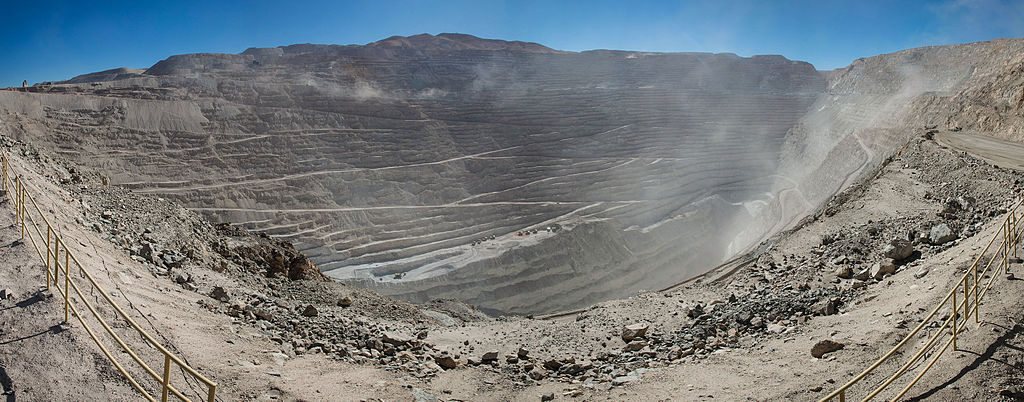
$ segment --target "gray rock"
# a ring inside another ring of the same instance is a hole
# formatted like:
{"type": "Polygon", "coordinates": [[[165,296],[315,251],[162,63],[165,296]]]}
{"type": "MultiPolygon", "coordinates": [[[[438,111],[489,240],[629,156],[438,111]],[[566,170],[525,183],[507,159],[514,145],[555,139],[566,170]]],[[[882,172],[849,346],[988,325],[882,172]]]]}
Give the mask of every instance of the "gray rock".
{"type": "Polygon", "coordinates": [[[624,342],[629,342],[636,338],[645,336],[646,332],[650,325],[643,323],[636,323],[629,325],[625,326],[622,330],[621,337],[624,342]]]}
{"type": "Polygon", "coordinates": [[[337,305],[341,307],[345,307],[345,308],[349,307],[353,304],[353,300],[350,297],[346,296],[338,300],[337,305]]]}
{"type": "Polygon", "coordinates": [[[318,310],[312,305],[307,305],[303,310],[301,314],[302,316],[309,317],[314,317],[318,315],[318,310]]]}
{"type": "Polygon", "coordinates": [[[12,292],[8,289],[0,289],[0,300],[7,300],[12,298],[13,296],[12,292]]]}
{"type": "Polygon", "coordinates": [[[853,279],[857,280],[858,281],[864,281],[870,278],[871,278],[871,271],[870,267],[868,267],[858,271],[857,273],[853,275],[853,279]]]}
{"type": "Polygon", "coordinates": [[[946,223],[940,223],[940,224],[933,226],[930,231],[928,238],[930,243],[934,245],[940,245],[955,240],[957,237],[946,223]]]}
{"type": "Polygon", "coordinates": [[[826,339],[818,342],[811,348],[811,355],[816,358],[822,358],[826,354],[834,352],[843,349],[845,345],[841,343],[826,339]]]}
{"type": "Polygon", "coordinates": [[[544,393],[541,397],[541,401],[550,401],[555,399],[555,398],[554,394],[549,392],[550,393],[544,393]]]}
{"type": "Polygon", "coordinates": [[[526,349],[522,347],[520,347],[517,352],[517,355],[519,359],[527,359],[529,355],[529,351],[526,349]]]}
{"type": "Polygon", "coordinates": [[[763,326],[764,324],[763,319],[760,317],[755,316],[755,317],[751,319],[750,324],[752,327],[759,328],[763,326]]]}
{"type": "Polygon", "coordinates": [[[915,272],[913,276],[917,279],[923,278],[925,276],[929,273],[929,270],[927,269],[922,269],[916,272],[915,272]]]}

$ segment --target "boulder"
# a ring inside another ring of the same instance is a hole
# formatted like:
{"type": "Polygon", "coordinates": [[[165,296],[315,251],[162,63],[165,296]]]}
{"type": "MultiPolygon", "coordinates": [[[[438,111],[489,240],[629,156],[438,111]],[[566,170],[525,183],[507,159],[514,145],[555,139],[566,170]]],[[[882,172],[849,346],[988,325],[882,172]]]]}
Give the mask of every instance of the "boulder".
{"type": "Polygon", "coordinates": [[[405,345],[411,342],[412,338],[408,336],[395,332],[391,331],[384,331],[381,336],[381,342],[397,346],[405,345]]]}
{"type": "Polygon", "coordinates": [[[153,244],[154,243],[144,242],[141,247],[139,254],[145,259],[150,262],[155,264],[161,262],[159,256],[159,247],[153,244]]]}
{"type": "Polygon", "coordinates": [[[641,350],[647,346],[647,342],[636,340],[638,341],[633,341],[624,346],[623,349],[624,352],[633,352],[641,350]]]}
{"type": "Polygon", "coordinates": [[[819,302],[812,306],[812,310],[815,314],[822,315],[832,315],[838,313],[839,298],[830,298],[819,302]]]}
{"type": "Polygon", "coordinates": [[[269,322],[273,321],[274,316],[272,311],[271,311],[267,309],[259,309],[255,311],[254,310],[254,315],[258,318],[269,322]]]}
{"type": "Polygon", "coordinates": [[[318,310],[312,305],[307,305],[303,310],[301,314],[306,317],[314,317],[318,315],[318,310]]]}
{"type": "Polygon", "coordinates": [[[750,324],[754,317],[754,315],[750,310],[742,311],[736,315],[736,322],[743,324],[750,324]]]}
{"type": "Polygon", "coordinates": [[[895,273],[896,267],[892,262],[887,261],[885,262],[877,262],[872,265],[870,269],[870,277],[876,279],[882,279],[886,275],[891,275],[895,273]]]}
{"type": "Polygon", "coordinates": [[[212,290],[209,295],[211,298],[227,303],[230,299],[230,297],[224,288],[219,286],[215,286],[212,290]]]}
{"type": "Polygon", "coordinates": [[[488,362],[497,361],[499,352],[496,350],[489,350],[482,355],[481,360],[483,362],[488,362]]]}
{"type": "Polygon", "coordinates": [[[174,274],[173,278],[175,282],[179,284],[183,284],[187,283],[191,281],[191,279],[190,275],[186,273],[179,272],[174,274]]]}
{"type": "Polygon", "coordinates": [[[811,355],[816,358],[822,358],[826,354],[837,351],[843,349],[845,345],[841,343],[826,339],[818,342],[811,348],[811,355]]]}
{"type": "Polygon", "coordinates": [[[541,401],[551,401],[555,399],[555,397],[553,393],[548,392],[541,395],[541,401]]]}
{"type": "Polygon", "coordinates": [[[853,279],[857,280],[858,281],[864,281],[870,278],[871,278],[870,266],[861,270],[860,270],[855,274],[853,275],[853,279]]]}
{"type": "Polygon", "coordinates": [[[902,261],[908,259],[915,251],[912,243],[904,239],[893,239],[883,250],[883,255],[887,258],[889,258],[895,261],[902,261]]]}
{"type": "Polygon", "coordinates": [[[940,224],[933,226],[930,231],[928,238],[929,242],[934,245],[939,245],[947,243],[956,239],[957,237],[946,223],[940,223],[940,224]]]}
{"type": "Polygon", "coordinates": [[[649,329],[649,324],[639,323],[629,325],[625,326],[622,330],[621,336],[622,340],[626,342],[630,342],[636,338],[645,336],[647,330],[649,329]]]}
{"type": "Polygon", "coordinates": [[[529,355],[529,351],[526,349],[522,347],[520,347],[517,352],[517,357],[520,359],[527,359],[529,355]]]}
{"type": "Polygon", "coordinates": [[[442,355],[434,356],[434,360],[436,364],[444,369],[448,370],[456,368],[458,364],[456,360],[451,356],[447,354],[442,355]]]}
{"type": "Polygon", "coordinates": [[[853,270],[851,266],[847,265],[841,265],[836,267],[835,272],[834,270],[836,276],[842,279],[850,279],[853,275],[853,270]]]}
{"type": "Polygon", "coordinates": [[[341,307],[345,307],[345,308],[349,307],[353,304],[353,300],[350,297],[346,296],[338,300],[337,305],[341,307]]]}

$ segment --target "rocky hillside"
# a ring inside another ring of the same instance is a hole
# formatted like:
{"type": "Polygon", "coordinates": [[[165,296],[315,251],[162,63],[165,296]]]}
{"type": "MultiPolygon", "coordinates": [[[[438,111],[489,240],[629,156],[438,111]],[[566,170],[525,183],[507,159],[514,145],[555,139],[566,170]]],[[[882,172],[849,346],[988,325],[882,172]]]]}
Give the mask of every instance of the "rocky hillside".
{"type": "Polygon", "coordinates": [[[824,79],[811,65],[771,55],[743,58],[729,54],[664,54],[621,51],[558,52],[536,44],[479,39],[465,35],[394,37],[363,46],[298,45],[248,50],[240,54],[195,54],[170,57],[145,71],[116,70],[0,95],[0,102],[13,136],[54,148],[77,163],[108,173],[111,183],[174,200],[215,219],[291,241],[331,277],[364,283],[386,294],[415,301],[453,297],[500,312],[534,313],[575,307],[687,279],[724,260],[741,222],[773,196],[773,177],[785,135],[824,89],[824,79]]]}

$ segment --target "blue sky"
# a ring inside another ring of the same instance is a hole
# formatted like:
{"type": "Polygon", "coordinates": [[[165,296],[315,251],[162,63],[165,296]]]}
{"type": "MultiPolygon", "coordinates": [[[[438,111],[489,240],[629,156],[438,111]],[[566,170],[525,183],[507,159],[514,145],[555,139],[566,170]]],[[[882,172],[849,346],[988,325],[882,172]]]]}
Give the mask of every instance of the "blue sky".
{"type": "Polygon", "coordinates": [[[756,54],[781,54],[792,59],[809,61],[822,70],[846,66],[854,59],[913,47],[1024,36],[1024,1],[985,0],[799,1],[601,1],[462,1],[196,1],[1,1],[0,86],[18,86],[24,78],[31,82],[66,79],[79,74],[119,67],[145,68],[170,55],[197,52],[238,53],[249,47],[269,47],[298,43],[363,44],[394,35],[457,32],[491,38],[537,42],[560,50],[619,49],[632,50],[733,52],[745,57],[756,54]]]}

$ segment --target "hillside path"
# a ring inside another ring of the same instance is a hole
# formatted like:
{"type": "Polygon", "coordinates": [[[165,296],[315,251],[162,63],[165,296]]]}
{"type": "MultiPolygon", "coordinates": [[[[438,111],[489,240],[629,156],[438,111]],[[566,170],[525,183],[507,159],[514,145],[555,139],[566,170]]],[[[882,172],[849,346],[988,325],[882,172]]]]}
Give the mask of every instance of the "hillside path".
{"type": "Polygon", "coordinates": [[[58,293],[44,290],[44,266],[31,244],[21,240],[19,229],[15,222],[13,209],[8,198],[4,195],[0,200],[0,288],[13,295],[6,299],[0,299],[0,383],[3,401],[8,401],[137,400],[141,397],[102,354],[90,338],[79,328],[63,325],[63,306],[58,293]]]}

